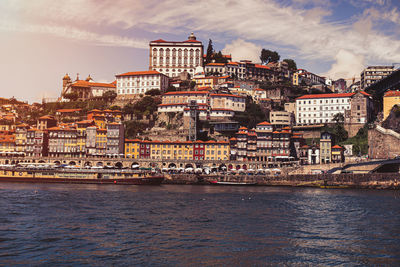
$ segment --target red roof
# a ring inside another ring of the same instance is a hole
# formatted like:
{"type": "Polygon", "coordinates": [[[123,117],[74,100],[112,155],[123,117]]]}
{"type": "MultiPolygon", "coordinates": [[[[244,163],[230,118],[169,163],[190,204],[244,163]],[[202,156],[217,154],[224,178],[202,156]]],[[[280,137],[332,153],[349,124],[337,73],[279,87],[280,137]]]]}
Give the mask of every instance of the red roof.
{"type": "Polygon", "coordinates": [[[90,82],[83,80],[79,80],[75,82],[70,86],[81,87],[102,87],[111,88],[115,88],[115,84],[111,83],[100,83],[90,82]]]}
{"type": "Polygon", "coordinates": [[[189,43],[201,43],[201,41],[195,40],[187,40],[182,42],[189,43]]]}
{"type": "Polygon", "coordinates": [[[127,76],[132,76],[149,75],[154,75],[161,74],[160,72],[152,70],[148,71],[144,71],[130,72],[125,73],[116,75],[116,77],[127,76]]]}
{"type": "Polygon", "coordinates": [[[172,95],[181,94],[179,95],[184,94],[203,94],[203,95],[208,93],[209,92],[201,91],[177,91],[173,92],[168,92],[163,95],[172,95]]]}
{"type": "Polygon", "coordinates": [[[259,123],[256,125],[265,126],[263,125],[267,126],[265,125],[270,125],[272,124],[266,121],[263,122],[259,123]]]}
{"type": "Polygon", "coordinates": [[[400,91],[387,91],[384,95],[385,97],[389,97],[400,96],[400,91]]]}
{"type": "Polygon", "coordinates": [[[207,64],[205,65],[207,66],[225,66],[225,63],[209,63],[207,64]]]}
{"type": "Polygon", "coordinates": [[[67,113],[81,111],[81,109],[58,109],[57,112],[63,113],[67,113]]]}
{"type": "Polygon", "coordinates": [[[243,126],[238,129],[240,130],[247,130],[247,128],[243,126]]]}
{"type": "MultiPolygon", "coordinates": [[[[296,98],[297,99],[308,99],[325,98],[336,98],[351,97],[357,93],[333,93],[331,94],[316,94],[306,95],[296,98]]],[[[366,96],[370,96],[369,94],[363,91],[360,91],[360,93],[366,96]]]]}
{"type": "Polygon", "coordinates": [[[157,39],[159,40],[150,41],[152,42],[163,43],[168,42],[162,39],[157,39]]]}
{"type": "Polygon", "coordinates": [[[341,146],[337,145],[336,145],[331,148],[333,149],[343,149],[341,146]]]}
{"type": "Polygon", "coordinates": [[[233,110],[232,109],[218,108],[213,108],[215,109],[211,109],[211,111],[229,111],[233,112],[233,110]]]}
{"type": "Polygon", "coordinates": [[[233,97],[240,98],[244,98],[244,96],[235,95],[227,94],[210,94],[210,96],[218,96],[233,97]]]}
{"type": "Polygon", "coordinates": [[[267,66],[263,65],[255,64],[255,67],[258,68],[269,69],[267,70],[271,69],[267,66]]]}

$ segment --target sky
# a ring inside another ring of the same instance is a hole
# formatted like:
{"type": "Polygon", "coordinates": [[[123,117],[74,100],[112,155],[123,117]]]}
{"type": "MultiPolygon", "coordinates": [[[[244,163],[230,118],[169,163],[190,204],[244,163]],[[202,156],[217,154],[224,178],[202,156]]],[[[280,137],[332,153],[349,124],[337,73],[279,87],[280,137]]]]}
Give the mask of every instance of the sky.
{"type": "Polygon", "coordinates": [[[299,68],[333,79],[359,77],[361,71],[368,65],[389,65],[400,62],[400,0],[200,0],[70,0],[66,1],[44,0],[0,0],[0,37],[0,97],[13,97],[30,103],[40,102],[43,97],[56,98],[61,94],[63,76],[67,73],[75,80],[79,72],[79,79],[85,79],[89,74],[97,82],[113,82],[116,74],[148,69],[149,42],[160,38],[173,41],[184,41],[192,31],[206,48],[211,38],[215,50],[231,54],[234,60],[249,59],[257,62],[262,48],[276,51],[281,55],[281,59],[290,58],[295,60],[299,68]]]}

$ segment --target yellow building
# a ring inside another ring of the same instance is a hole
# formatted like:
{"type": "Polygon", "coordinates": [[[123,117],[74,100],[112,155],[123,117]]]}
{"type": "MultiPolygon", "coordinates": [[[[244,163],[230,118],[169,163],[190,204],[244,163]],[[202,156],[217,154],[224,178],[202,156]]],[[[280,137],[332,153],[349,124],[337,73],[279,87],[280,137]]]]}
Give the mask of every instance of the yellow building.
{"type": "Polygon", "coordinates": [[[208,141],[206,142],[205,143],[205,160],[228,160],[230,152],[229,148],[229,144],[228,142],[220,141],[208,141]]]}
{"type": "Polygon", "coordinates": [[[299,74],[297,73],[293,73],[292,84],[295,85],[299,85],[299,74]]]}
{"type": "Polygon", "coordinates": [[[87,136],[86,132],[86,128],[94,125],[94,121],[92,120],[83,120],[85,121],[80,121],[76,123],[77,139],[76,147],[78,155],[81,156],[87,155],[86,154],[86,136],[87,136]]]}
{"type": "Polygon", "coordinates": [[[137,139],[132,140],[130,139],[125,139],[125,158],[127,158],[138,159],[140,154],[140,144],[141,140],[137,139]]]}
{"type": "Polygon", "coordinates": [[[384,94],[383,101],[383,107],[384,119],[386,119],[389,114],[391,110],[394,105],[399,104],[400,106],[400,91],[388,91],[384,94]]]}
{"type": "Polygon", "coordinates": [[[5,135],[0,135],[0,153],[13,152],[15,151],[15,136],[10,134],[3,134],[5,135]]]}
{"type": "Polygon", "coordinates": [[[96,131],[96,154],[99,156],[103,156],[106,154],[107,142],[107,130],[103,128],[98,128],[96,131]]]}
{"type": "Polygon", "coordinates": [[[18,152],[24,152],[27,140],[27,130],[29,129],[29,125],[25,124],[21,124],[16,126],[15,143],[15,151],[18,152]]]}

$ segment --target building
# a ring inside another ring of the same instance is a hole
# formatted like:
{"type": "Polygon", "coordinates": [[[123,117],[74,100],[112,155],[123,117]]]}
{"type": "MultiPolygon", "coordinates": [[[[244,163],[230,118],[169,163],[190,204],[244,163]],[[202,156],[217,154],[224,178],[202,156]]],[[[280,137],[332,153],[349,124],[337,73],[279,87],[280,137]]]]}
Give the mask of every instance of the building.
{"type": "Polygon", "coordinates": [[[286,111],[271,111],[269,115],[270,117],[270,122],[273,126],[275,128],[280,129],[284,127],[291,126],[292,126],[293,119],[292,115],[293,114],[286,111]]]}
{"type": "Polygon", "coordinates": [[[228,109],[239,112],[244,112],[246,108],[246,98],[242,96],[235,95],[229,94],[211,94],[209,95],[210,99],[210,107],[213,109],[228,109]]]}
{"type": "Polygon", "coordinates": [[[383,99],[383,119],[385,120],[388,116],[390,113],[390,112],[394,105],[396,105],[400,104],[400,91],[388,91],[384,94],[383,99]]]}
{"type": "Polygon", "coordinates": [[[65,127],[52,127],[47,129],[48,133],[48,156],[53,157],[74,157],[78,156],[77,145],[77,131],[75,128],[65,127]]]}
{"type": "MultiPolygon", "coordinates": [[[[82,157],[88,155],[88,152],[86,144],[87,138],[87,128],[95,125],[93,120],[85,120],[83,121],[76,122],[77,139],[76,148],[76,152],[78,156],[82,157]]],[[[92,144],[88,146],[90,147],[92,144]]]]}
{"type": "Polygon", "coordinates": [[[13,154],[15,150],[16,152],[15,145],[16,147],[15,140],[16,142],[15,135],[13,134],[8,133],[9,134],[0,134],[0,153],[10,153],[11,151],[13,154]]]}
{"type": "MultiPolygon", "coordinates": [[[[331,94],[318,94],[306,95],[296,98],[296,124],[299,125],[318,124],[323,123],[332,123],[333,117],[338,113],[345,115],[345,111],[350,111],[351,105],[352,97],[356,95],[356,97],[365,97],[370,98],[370,95],[360,90],[360,94],[353,93],[331,94]]],[[[369,109],[371,104],[368,104],[368,100],[366,100],[364,105],[360,105],[360,109],[363,108],[364,110],[358,117],[361,121],[362,115],[366,123],[370,113],[369,109]]]]}
{"type": "Polygon", "coordinates": [[[157,71],[169,77],[176,77],[183,72],[188,72],[192,77],[195,73],[196,67],[203,67],[203,43],[197,40],[192,32],[187,41],[167,41],[160,39],[149,42],[149,48],[150,52],[149,59],[149,70],[153,71],[157,71]]]}
{"type": "Polygon", "coordinates": [[[169,84],[169,77],[155,70],[146,71],[130,72],[125,73],[116,75],[116,83],[117,95],[125,98],[129,98],[141,95],[144,95],[147,91],[155,89],[159,90],[163,92],[168,88],[169,84]]]}
{"type": "Polygon", "coordinates": [[[317,75],[308,71],[304,69],[298,69],[296,73],[293,74],[292,81],[293,85],[301,85],[303,84],[311,86],[312,85],[325,85],[325,78],[317,75]]]}
{"type": "Polygon", "coordinates": [[[29,128],[29,125],[25,124],[21,124],[16,126],[15,135],[15,151],[18,152],[25,152],[27,140],[27,132],[29,128]]]}
{"type": "Polygon", "coordinates": [[[67,73],[63,79],[63,86],[61,96],[63,101],[68,101],[68,94],[76,94],[77,99],[86,100],[98,97],[102,97],[106,91],[115,91],[116,87],[114,83],[98,83],[93,81],[89,74],[86,80],[79,80],[79,75],[73,83],[67,73]]]}
{"type": "Polygon", "coordinates": [[[345,161],[344,153],[344,149],[340,146],[338,145],[336,145],[332,147],[332,162],[335,163],[341,163],[345,161]]]}
{"type": "Polygon", "coordinates": [[[113,122],[108,124],[107,125],[107,134],[106,132],[107,139],[107,143],[106,154],[110,155],[119,156],[123,156],[124,154],[124,125],[120,123],[113,122]]]}
{"type": "Polygon", "coordinates": [[[332,161],[332,157],[331,159],[332,154],[331,147],[333,142],[332,137],[333,139],[332,134],[331,134],[327,132],[323,132],[321,133],[320,144],[320,162],[323,164],[331,163],[332,161]]]}
{"type": "Polygon", "coordinates": [[[395,71],[394,66],[369,66],[361,72],[361,89],[364,90],[368,87],[382,79],[391,74],[395,71]]]}
{"type": "Polygon", "coordinates": [[[40,117],[37,121],[37,129],[40,130],[45,130],[45,129],[57,126],[57,120],[52,116],[48,115],[40,117]]]}
{"type": "Polygon", "coordinates": [[[48,133],[45,131],[33,128],[27,130],[27,139],[26,143],[25,154],[30,157],[44,157],[48,156],[48,133]]]}
{"type": "Polygon", "coordinates": [[[95,126],[90,126],[85,129],[86,134],[86,142],[85,140],[86,154],[88,156],[97,156],[96,144],[97,144],[96,140],[97,136],[97,127],[95,126]]]}
{"type": "Polygon", "coordinates": [[[141,140],[137,139],[131,140],[133,139],[125,139],[125,158],[139,159],[140,145],[141,140]]]}

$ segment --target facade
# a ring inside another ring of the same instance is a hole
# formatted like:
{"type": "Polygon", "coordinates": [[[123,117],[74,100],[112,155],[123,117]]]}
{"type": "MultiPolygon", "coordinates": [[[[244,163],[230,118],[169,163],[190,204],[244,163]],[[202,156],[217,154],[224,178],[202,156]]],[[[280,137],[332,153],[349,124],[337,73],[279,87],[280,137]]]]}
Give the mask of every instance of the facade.
{"type": "Polygon", "coordinates": [[[326,132],[322,132],[321,134],[320,143],[320,161],[322,164],[331,163],[332,161],[332,149],[331,151],[332,143],[332,136],[330,133],[326,132]]]}
{"type": "Polygon", "coordinates": [[[112,123],[107,124],[107,145],[106,154],[111,155],[115,155],[119,156],[124,154],[124,128],[123,124],[114,122],[112,123]]]}
{"type": "Polygon", "coordinates": [[[300,85],[303,83],[305,83],[307,85],[325,85],[325,78],[317,75],[306,70],[302,69],[298,69],[296,73],[293,74],[292,81],[293,85],[300,85]]]}
{"type": "Polygon", "coordinates": [[[48,133],[45,131],[40,130],[36,129],[32,128],[34,129],[28,129],[27,134],[27,140],[25,153],[27,156],[34,157],[44,157],[48,156],[48,133]]]}
{"type": "Polygon", "coordinates": [[[149,59],[149,70],[153,71],[157,71],[169,77],[176,77],[183,72],[188,72],[192,77],[195,73],[196,67],[203,67],[203,44],[197,40],[193,33],[191,33],[187,40],[182,42],[168,41],[161,39],[150,42],[149,47],[150,52],[149,59]]]}
{"type": "Polygon", "coordinates": [[[398,91],[388,91],[384,94],[383,99],[383,112],[384,120],[387,118],[390,113],[390,112],[394,105],[396,105],[400,104],[400,92],[398,91]]]}
{"type": "Polygon", "coordinates": [[[26,124],[21,124],[16,126],[15,135],[15,151],[18,152],[25,152],[27,140],[27,132],[29,128],[30,127],[26,124]]]}
{"type": "Polygon", "coordinates": [[[344,149],[340,146],[338,145],[336,145],[332,147],[332,162],[335,163],[340,163],[345,161],[344,153],[344,149]]]}
{"type": "Polygon", "coordinates": [[[369,66],[361,72],[361,89],[364,90],[371,85],[384,78],[389,75],[395,71],[394,66],[369,66]]]}
{"type": "Polygon", "coordinates": [[[372,97],[368,94],[364,92],[360,91],[355,93],[354,93],[352,97],[351,98],[350,108],[349,110],[345,110],[345,122],[349,124],[364,124],[371,120],[373,115],[374,106],[373,104],[372,97]]]}
{"type": "Polygon", "coordinates": [[[57,120],[52,116],[47,115],[39,118],[37,122],[37,129],[41,130],[45,130],[45,129],[57,126],[57,120]]]}
{"type": "Polygon", "coordinates": [[[125,139],[125,158],[127,158],[138,159],[139,157],[140,144],[141,140],[137,139],[131,140],[133,139],[125,139]]]}
{"type": "MultiPolygon", "coordinates": [[[[340,113],[344,115],[346,111],[350,111],[351,107],[351,101],[355,93],[343,93],[341,94],[323,94],[305,95],[300,97],[296,99],[296,124],[299,125],[317,124],[324,123],[332,123],[332,120],[336,113],[340,113]]],[[[362,91],[360,93],[366,97],[371,97],[366,93],[362,91]]],[[[368,111],[364,111],[363,114],[368,116],[368,111]]],[[[369,108],[368,103],[362,107],[369,108]]],[[[361,111],[360,116],[361,118],[361,111]]]]}
{"type": "Polygon", "coordinates": [[[47,128],[48,134],[48,156],[53,157],[74,157],[78,156],[77,145],[77,130],[73,128],[65,127],[53,127],[48,129],[47,128]]]}
{"type": "Polygon", "coordinates": [[[291,126],[292,124],[292,113],[290,113],[286,111],[271,111],[269,115],[270,115],[270,122],[275,128],[279,128],[280,129],[284,127],[291,126]]]}
{"type": "Polygon", "coordinates": [[[154,89],[161,90],[159,91],[163,92],[168,88],[169,82],[169,78],[164,74],[154,70],[149,71],[129,72],[125,73],[116,75],[116,87],[118,96],[129,97],[133,97],[132,98],[141,94],[144,95],[148,91],[154,89]]]}
{"type": "Polygon", "coordinates": [[[16,152],[16,142],[15,135],[13,134],[1,134],[0,137],[0,153],[7,153],[12,152],[13,154],[15,150],[16,152]]]}
{"type": "Polygon", "coordinates": [[[86,134],[86,142],[85,140],[86,154],[88,156],[95,156],[97,155],[96,146],[97,128],[96,126],[90,126],[85,129],[86,134]]]}
{"type": "Polygon", "coordinates": [[[217,108],[227,109],[234,110],[232,111],[244,112],[246,108],[246,98],[242,96],[227,94],[211,94],[209,95],[210,99],[210,105],[212,109],[219,109],[217,108]]]}
{"type": "Polygon", "coordinates": [[[88,154],[86,143],[87,137],[87,128],[91,126],[94,126],[94,121],[92,120],[86,120],[77,122],[76,121],[77,140],[76,151],[78,156],[82,157],[88,154]]]}
{"type": "Polygon", "coordinates": [[[105,92],[110,91],[115,91],[116,87],[114,83],[95,83],[89,75],[86,80],[79,80],[79,75],[73,83],[68,74],[66,74],[63,79],[63,86],[61,96],[63,101],[67,101],[66,95],[73,93],[77,95],[78,99],[82,100],[86,100],[97,97],[102,97],[105,92]]]}
{"type": "Polygon", "coordinates": [[[239,128],[235,138],[230,140],[231,144],[231,159],[242,161],[263,161],[267,162],[280,161],[288,161],[295,158],[291,154],[291,133],[290,128],[285,128],[280,131],[275,130],[270,122],[263,122],[258,124],[254,130],[249,130],[244,127],[239,128]]]}

